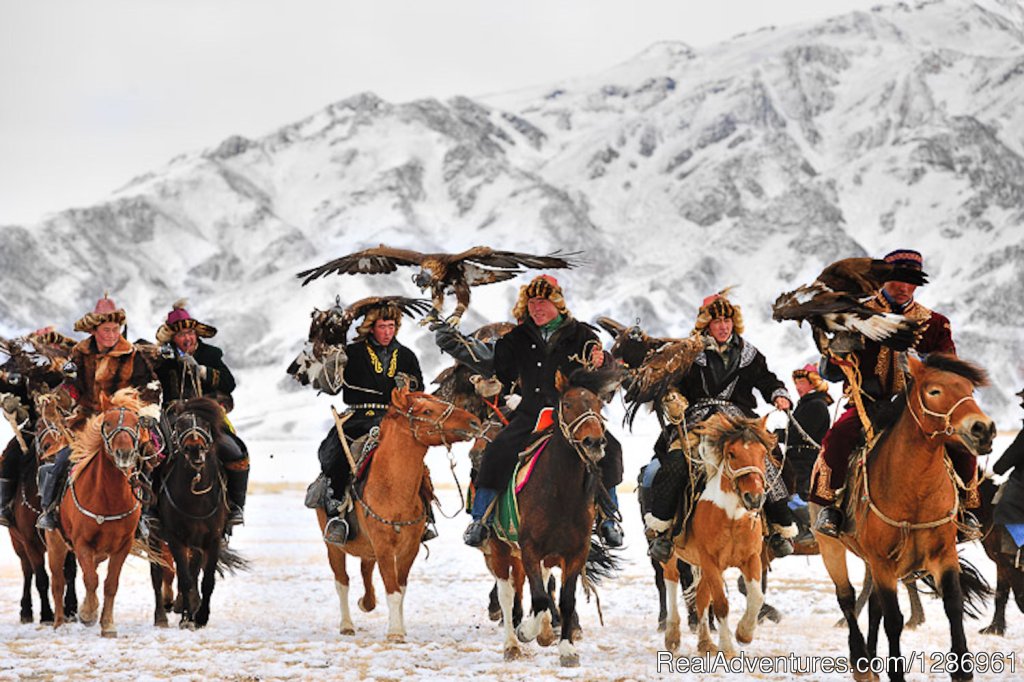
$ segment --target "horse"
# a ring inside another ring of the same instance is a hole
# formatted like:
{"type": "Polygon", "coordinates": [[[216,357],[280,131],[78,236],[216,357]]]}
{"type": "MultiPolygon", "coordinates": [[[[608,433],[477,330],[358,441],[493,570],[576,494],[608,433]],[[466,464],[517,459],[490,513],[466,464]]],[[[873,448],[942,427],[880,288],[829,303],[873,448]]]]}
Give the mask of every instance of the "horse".
{"type": "MultiPolygon", "coordinates": [[[[608,558],[592,551],[591,535],[596,514],[595,499],[601,479],[597,464],[603,456],[606,441],[604,421],[600,413],[604,399],[618,387],[623,376],[618,367],[594,371],[576,370],[568,380],[556,373],[556,386],[560,394],[549,439],[533,460],[529,481],[518,492],[516,503],[520,520],[518,547],[491,535],[484,546],[485,563],[497,582],[497,592],[504,623],[504,656],[506,660],[518,659],[520,651],[517,639],[524,643],[535,640],[542,646],[549,646],[556,640],[552,624],[554,605],[548,586],[548,569],[558,566],[561,573],[561,590],[558,607],[562,625],[559,646],[559,661],[563,667],[578,667],[580,660],[574,645],[575,599],[576,585],[584,569],[608,563],[608,558]],[[515,628],[514,602],[522,592],[524,579],[529,579],[533,612],[515,628]]],[[[586,576],[583,584],[590,589],[586,576]]]]}
{"type": "Polygon", "coordinates": [[[77,557],[82,570],[86,594],[78,618],[85,625],[96,623],[99,604],[97,596],[99,563],[109,559],[104,586],[104,598],[100,620],[102,637],[117,637],[113,612],[121,568],[131,549],[141,510],[133,485],[141,462],[140,446],[142,437],[138,411],[142,406],[137,389],[121,389],[108,401],[103,412],[90,418],[74,441],[72,459],[77,463],[60,503],[60,529],[46,532],[53,595],[56,606],[54,627],[59,627],[67,620],[60,598],[65,588],[62,568],[70,547],[77,557]]]}
{"type": "MultiPolygon", "coordinates": [[[[955,476],[946,454],[946,444],[963,447],[975,454],[990,453],[996,427],[973,400],[974,388],[987,384],[987,375],[980,367],[947,354],[930,354],[923,363],[912,356],[908,358],[910,379],[896,406],[900,413],[895,422],[852,467],[849,519],[855,527],[839,539],[816,533],[824,564],[836,588],[837,600],[848,625],[849,656],[855,680],[878,679],[869,667],[876,654],[879,624],[883,617],[890,657],[884,661],[891,680],[903,680],[905,672],[900,660],[900,637],[904,625],[896,594],[896,581],[912,573],[923,570],[939,588],[950,627],[951,639],[950,671],[953,680],[973,679],[962,616],[976,614],[975,601],[990,591],[974,568],[959,558],[956,547],[958,499],[955,476]],[[866,561],[875,586],[869,602],[869,630],[866,644],[854,613],[854,591],[847,574],[846,551],[853,552],[866,561]]],[[[813,518],[821,508],[812,505],[813,518]]]]}
{"type": "Polygon", "coordinates": [[[752,641],[763,599],[761,580],[763,535],[761,514],[766,495],[765,460],[775,444],[775,438],[764,429],[765,421],[718,413],[697,425],[693,432],[701,437],[697,449],[707,476],[707,481],[694,506],[691,519],[673,539],[674,551],[669,561],[662,564],[667,595],[666,648],[674,652],[680,644],[680,619],[678,609],[679,568],[676,559],[681,559],[697,569],[695,603],[698,620],[698,651],[702,654],[720,652],[730,656],[736,653],[728,620],[729,608],[723,580],[723,571],[730,566],[740,567],[747,589],[746,609],[737,626],[736,640],[745,644],[752,641]],[[719,645],[717,650],[711,639],[709,609],[712,604],[719,631],[719,645]]]}
{"type": "Polygon", "coordinates": [[[1015,564],[1014,557],[1003,552],[1002,543],[1002,536],[1005,532],[1002,526],[994,523],[993,514],[993,499],[998,488],[991,478],[986,477],[980,483],[979,492],[982,503],[977,515],[983,529],[982,545],[987,555],[996,564],[996,583],[993,618],[990,624],[979,631],[982,634],[1004,635],[1006,628],[1005,614],[1007,603],[1012,592],[1018,609],[1024,612],[1024,570],[1015,564]]]}
{"type": "MultiPolygon", "coordinates": [[[[341,635],[355,634],[348,603],[349,578],[346,568],[346,554],[359,558],[365,593],[358,603],[364,611],[372,611],[376,604],[372,581],[373,566],[376,562],[384,584],[389,611],[388,641],[403,642],[406,634],[403,607],[408,576],[419,549],[419,542],[426,524],[427,508],[420,491],[429,482],[424,473],[423,461],[429,446],[446,445],[473,438],[481,426],[479,420],[469,413],[429,394],[397,388],[392,391],[390,406],[380,424],[380,440],[369,467],[362,490],[354,483],[352,489],[359,534],[341,546],[325,542],[329,562],[333,572],[341,611],[341,635]]],[[[323,507],[317,509],[318,520],[322,533],[328,523],[323,507]]]]}
{"type": "MultiPolygon", "coordinates": [[[[172,555],[178,579],[178,601],[173,607],[181,613],[179,628],[205,627],[209,621],[211,597],[215,586],[217,572],[226,568],[230,570],[247,567],[247,562],[222,545],[227,513],[226,490],[216,445],[222,436],[223,409],[209,397],[172,402],[163,412],[169,423],[168,456],[163,464],[157,510],[163,530],[162,537],[172,555]],[[198,587],[202,571],[201,592],[198,587]]],[[[155,622],[159,627],[166,624],[165,604],[168,596],[163,581],[165,570],[154,562],[150,569],[156,603],[155,622]]]]}

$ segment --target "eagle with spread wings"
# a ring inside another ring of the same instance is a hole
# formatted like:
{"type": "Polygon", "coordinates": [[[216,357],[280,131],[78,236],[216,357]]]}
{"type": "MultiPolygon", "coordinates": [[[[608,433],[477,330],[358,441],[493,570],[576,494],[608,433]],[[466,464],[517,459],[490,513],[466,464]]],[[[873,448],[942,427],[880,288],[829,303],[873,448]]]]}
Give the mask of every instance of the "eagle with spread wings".
{"type": "Polygon", "coordinates": [[[422,290],[431,290],[433,309],[423,322],[439,321],[445,293],[452,292],[456,295],[457,307],[447,321],[456,327],[469,304],[471,287],[507,280],[523,273],[525,268],[536,269],[554,269],[571,268],[576,264],[568,258],[576,254],[553,254],[541,256],[517,252],[496,250],[479,245],[457,254],[435,253],[422,253],[410,250],[393,248],[382,244],[377,247],[368,249],[332,260],[318,267],[298,273],[303,285],[329,274],[378,274],[395,272],[399,266],[419,266],[420,271],[413,276],[414,283],[422,290]]]}
{"type": "Polygon", "coordinates": [[[344,347],[347,342],[348,331],[354,321],[373,309],[395,307],[407,316],[422,315],[430,310],[430,303],[425,299],[410,298],[402,296],[375,296],[361,299],[346,307],[342,306],[340,299],[336,299],[335,305],[325,310],[314,309],[307,342],[303,349],[286,371],[302,385],[313,384],[313,388],[336,396],[344,384],[343,374],[347,359],[344,347]]]}
{"type": "Polygon", "coordinates": [[[927,275],[919,269],[870,258],[847,258],[832,263],[821,272],[815,281],[779,296],[773,305],[773,317],[776,321],[795,320],[801,323],[806,320],[812,327],[818,347],[823,353],[836,338],[853,334],[862,336],[901,352],[913,345],[921,324],[902,315],[884,311],[871,304],[887,281],[900,281],[919,286],[927,282],[927,275]]]}

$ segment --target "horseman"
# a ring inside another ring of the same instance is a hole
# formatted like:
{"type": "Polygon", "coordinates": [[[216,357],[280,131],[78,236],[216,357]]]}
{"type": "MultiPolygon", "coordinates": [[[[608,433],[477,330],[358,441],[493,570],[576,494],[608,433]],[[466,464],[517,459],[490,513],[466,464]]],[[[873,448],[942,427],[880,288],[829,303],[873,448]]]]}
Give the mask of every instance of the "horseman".
{"type": "MultiPolygon", "coordinates": [[[[21,432],[34,430],[37,416],[34,401],[36,392],[48,392],[61,384],[65,378],[59,365],[35,366],[31,375],[0,370],[0,406],[21,432]]],[[[25,441],[26,450],[16,436],[9,442],[0,458],[0,526],[11,526],[14,522],[12,501],[24,466],[29,463],[29,458],[37,456],[30,444],[25,441]]],[[[75,344],[73,340],[57,332],[51,326],[31,333],[27,338],[55,350],[55,357],[66,356],[75,344]]]]}
{"type": "Polygon", "coordinates": [[[796,491],[805,500],[807,499],[812,469],[817,458],[821,443],[829,427],[830,419],[828,407],[834,402],[828,391],[828,386],[812,363],[792,372],[793,380],[799,399],[792,415],[794,423],[789,430],[786,456],[793,466],[796,476],[796,491]]]}
{"type": "MultiPolygon", "coordinates": [[[[68,376],[62,388],[70,397],[74,407],[66,425],[74,432],[83,426],[90,417],[102,411],[102,401],[111,397],[120,389],[132,387],[137,389],[145,406],[139,415],[145,423],[140,440],[148,444],[159,420],[159,383],[148,360],[121,334],[126,318],[126,312],[105,295],[96,304],[93,311],[85,315],[74,324],[75,331],[89,333],[89,337],[74,346],[64,371],[68,376]]],[[[67,474],[71,449],[69,444],[56,455],[53,467],[41,472],[40,484],[43,512],[37,521],[37,527],[44,530],[55,530],[57,525],[55,510],[59,489],[67,474]]]]}
{"type": "MultiPolygon", "coordinates": [[[[861,416],[851,400],[847,409],[832,426],[822,441],[823,448],[815,464],[809,494],[811,501],[822,506],[815,524],[815,530],[831,537],[839,537],[845,519],[837,503],[837,492],[845,486],[850,456],[858,442],[864,440],[861,416]]],[[[907,377],[898,353],[871,340],[864,339],[863,348],[838,356],[822,359],[822,376],[829,381],[840,381],[845,379],[839,363],[851,363],[862,376],[860,390],[867,404],[880,406],[888,403],[905,390],[907,377]]],[[[891,280],[885,284],[871,304],[876,310],[900,314],[921,323],[923,330],[912,348],[921,356],[935,352],[956,354],[955,345],[952,339],[949,320],[944,316],[925,307],[914,299],[915,285],[891,280]]],[[[977,507],[976,458],[965,450],[950,450],[949,454],[960,479],[968,482],[967,507],[977,507]]],[[[898,249],[887,254],[884,259],[888,263],[921,269],[924,260],[919,252],[908,249],[898,249]]],[[[978,522],[967,513],[965,523],[976,526],[978,522]]],[[[846,382],[846,390],[855,390],[846,382]]]]}
{"type": "MultiPolygon", "coordinates": [[[[1006,482],[1002,485],[998,503],[994,507],[993,522],[1007,526],[1024,523],[1024,430],[1021,430],[993,467],[993,473],[1000,475],[1005,474],[1012,469],[1006,482]]],[[[1016,394],[1022,399],[1021,407],[1024,408],[1024,389],[1016,394]]]]}
{"type": "MultiPolygon", "coordinates": [[[[690,429],[717,412],[756,418],[754,390],[758,391],[764,400],[782,411],[792,408],[789,395],[782,382],[769,369],[764,355],[741,336],[744,329],[741,309],[721,293],[704,298],[693,332],[700,334],[705,348],[697,355],[692,366],[669,393],[669,405],[689,405],[668,416],[672,426],[663,431],[655,445],[655,457],[646,470],[641,491],[650,501],[649,511],[645,516],[650,556],[661,563],[671,557],[673,519],[683,496],[690,497],[693,487],[682,428],[690,429]]],[[[785,490],[778,475],[769,471],[768,482],[772,484],[765,507],[767,518],[778,530],[772,533],[769,542],[775,556],[783,556],[793,552],[793,544],[782,533],[796,535],[795,520],[787,505],[785,490]]]]}
{"type": "MultiPolygon", "coordinates": [[[[488,509],[512,476],[520,452],[526,447],[543,408],[556,406],[559,394],[555,387],[556,371],[567,377],[576,369],[598,369],[605,363],[605,355],[595,331],[589,326],[574,319],[569,312],[557,280],[549,275],[539,275],[521,289],[512,313],[519,324],[498,340],[494,345],[493,366],[497,378],[505,388],[517,381],[522,398],[507,425],[485,449],[475,481],[476,491],[471,512],[473,520],[464,534],[464,543],[478,548],[487,537],[488,531],[483,519],[488,509]]],[[[623,532],[616,519],[618,512],[616,487],[621,481],[623,471],[621,445],[609,433],[604,456],[599,463],[604,487],[609,495],[602,496],[604,520],[598,530],[608,546],[621,546],[623,532]]]]}
{"type": "MultiPolygon", "coordinates": [[[[167,405],[173,401],[202,396],[210,397],[220,404],[224,411],[225,428],[217,445],[217,453],[225,472],[229,512],[226,521],[227,528],[244,523],[244,511],[249,473],[249,457],[247,448],[235,431],[227,416],[233,405],[232,394],[236,385],[235,379],[223,359],[223,350],[202,340],[216,336],[217,329],[191,317],[185,306],[187,302],[183,299],[174,303],[164,322],[156,332],[157,343],[168,347],[170,359],[159,364],[155,369],[163,390],[163,404],[167,405]]],[[[146,522],[152,527],[157,521],[156,500],[143,511],[146,522]]],[[[158,491],[159,468],[153,470],[153,490],[158,491]]]]}
{"type": "MultiPolygon", "coordinates": [[[[348,360],[345,366],[343,399],[352,415],[343,424],[344,435],[350,442],[372,433],[371,437],[375,437],[380,423],[390,407],[391,393],[397,387],[396,379],[399,374],[407,375],[411,382],[410,390],[421,390],[423,382],[419,361],[413,351],[399,342],[396,337],[401,326],[402,312],[398,305],[390,302],[364,309],[362,322],[357,329],[356,340],[344,347],[348,360]]],[[[322,472],[328,479],[335,499],[342,499],[353,474],[335,424],[320,445],[318,453],[322,472]]],[[[341,546],[347,541],[349,533],[348,522],[340,515],[339,506],[328,504],[326,510],[329,518],[324,533],[325,541],[341,546]]],[[[432,515],[424,532],[423,541],[436,537],[432,515]]],[[[430,514],[430,507],[427,503],[426,508],[430,514]]]]}

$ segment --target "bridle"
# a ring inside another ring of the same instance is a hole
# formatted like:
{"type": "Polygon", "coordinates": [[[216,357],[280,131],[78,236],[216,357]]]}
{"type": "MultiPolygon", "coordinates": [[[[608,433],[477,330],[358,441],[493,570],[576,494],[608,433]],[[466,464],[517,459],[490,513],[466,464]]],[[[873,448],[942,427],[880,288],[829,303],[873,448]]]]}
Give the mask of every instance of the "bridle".
{"type": "Polygon", "coordinates": [[[200,483],[203,470],[206,464],[206,456],[214,443],[212,432],[198,419],[194,413],[187,412],[178,416],[174,421],[172,429],[172,437],[176,449],[182,453],[182,459],[196,472],[190,484],[190,492],[194,495],[202,495],[210,491],[213,486],[212,482],[204,489],[196,489],[200,483]],[[187,454],[186,441],[191,438],[196,438],[200,443],[198,450],[198,456],[195,460],[187,454]],[[184,429],[180,429],[179,425],[187,420],[188,422],[184,429]]]}
{"type": "Polygon", "coordinates": [[[941,434],[947,436],[952,436],[956,431],[952,424],[952,415],[957,408],[962,404],[968,401],[974,402],[974,395],[968,395],[963,397],[955,403],[947,412],[943,413],[932,411],[925,407],[920,390],[915,391],[921,409],[922,415],[929,416],[943,420],[944,428],[928,433],[923,425],[922,421],[914,411],[908,395],[907,404],[907,409],[924,436],[927,438],[933,438],[941,434]]]}
{"type": "MultiPolygon", "coordinates": [[[[126,433],[130,437],[132,444],[132,452],[135,456],[134,460],[139,458],[139,448],[141,440],[141,431],[140,424],[137,420],[135,425],[131,427],[125,425],[125,415],[130,409],[123,407],[110,408],[118,411],[118,421],[115,427],[109,433],[106,429],[106,424],[105,419],[100,425],[100,435],[107,453],[114,457],[114,451],[113,440],[119,433],[126,433]]],[[[125,468],[118,464],[118,468],[123,470],[125,468]]]]}
{"type": "Polygon", "coordinates": [[[421,435],[439,434],[444,446],[450,449],[451,445],[447,439],[447,434],[444,428],[444,422],[454,413],[455,405],[431,396],[429,400],[433,402],[442,403],[446,406],[442,413],[437,419],[433,419],[415,414],[415,405],[411,405],[406,411],[395,410],[399,415],[408,419],[413,438],[422,443],[421,435]],[[429,428],[425,432],[421,431],[421,423],[426,423],[429,428]]]}
{"type": "Polygon", "coordinates": [[[597,412],[588,408],[567,423],[564,417],[561,400],[556,410],[556,419],[561,434],[572,447],[588,467],[593,465],[597,462],[586,453],[586,449],[581,440],[575,437],[578,430],[587,422],[593,420],[597,422],[602,434],[602,443],[605,442],[605,419],[597,412]]]}

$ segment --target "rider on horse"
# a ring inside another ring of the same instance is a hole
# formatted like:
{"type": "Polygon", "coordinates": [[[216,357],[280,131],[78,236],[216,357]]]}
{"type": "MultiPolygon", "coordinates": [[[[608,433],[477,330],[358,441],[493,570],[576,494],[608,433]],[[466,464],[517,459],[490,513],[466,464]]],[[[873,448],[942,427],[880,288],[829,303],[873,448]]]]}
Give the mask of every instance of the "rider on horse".
{"type": "Polygon", "coordinates": [[[829,427],[830,421],[828,406],[834,402],[828,391],[828,386],[812,363],[792,373],[795,388],[800,397],[792,415],[795,424],[789,429],[786,455],[795,472],[796,484],[796,492],[805,500],[807,499],[812,469],[817,458],[823,438],[829,427]]]}
{"type": "MultiPolygon", "coordinates": [[[[814,467],[809,495],[810,500],[822,506],[815,524],[815,530],[831,537],[839,537],[844,523],[843,514],[837,504],[837,492],[845,486],[850,456],[858,442],[864,439],[861,418],[851,399],[846,411],[837,419],[822,441],[822,450],[814,467]]],[[[937,352],[956,354],[956,350],[951,334],[949,319],[923,306],[914,300],[915,285],[890,280],[869,305],[883,312],[897,313],[922,324],[922,332],[912,348],[920,355],[937,352]]],[[[862,349],[851,351],[838,361],[853,364],[862,376],[860,390],[870,404],[882,406],[905,390],[907,376],[901,365],[900,354],[869,339],[864,339],[862,349]]],[[[976,481],[976,458],[966,451],[949,450],[958,477],[968,483],[967,507],[975,507],[979,504],[976,481]]],[[[914,250],[900,249],[888,253],[884,259],[888,263],[921,269],[923,264],[922,254],[914,250]]],[[[845,380],[836,358],[822,358],[822,375],[829,381],[845,380]]],[[[965,521],[972,525],[972,516],[967,515],[965,521]]]]}
{"type": "MultiPolygon", "coordinates": [[[[392,302],[366,309],[355,340],[344,347],[348,359],[344,371],[344,383],[343,399],[353,415],[343,424],[344,436],[351,442],[375,430],[389,409],[392,391],[396,388],[396,376],[401,373],[410,377],[414,384],[411,389],[418,390],[424,385],[418,358],[412,350],[398,342],[396,337],[401,325],[403,311],[392,302]]],[[[344,495],[353,473],[343,448],[335,424],[320,445],[318,454],[323,474],[329,479],[334,498],[339,499],[344,495]]],[[[328,519],[323,538],[328,542],[339,545],[346,543],[349,532],[348,523],[339,513],[338,505],[327,505],[328,519]]],[[[422,538],[425,541],[437,536],[430,520],[422,538]]]]}
{"type": "MultiPolygon", "coordinates": [[[[74,324],[75,331],[89,333],[90,337],[74,345],[64,372],[69,375],[62,388],[67,392],[75,406],[67,425],[73,432],[83,426],[88,418],[103,411],[101,400],[110,398],[120,389],[133,387],[139,390],[141,400],[146,406],[139,414],[153,425],[143,429],[142,438],[148,442],[159,416],[159,383],[148,360],[121,334],[126,318],[125,312],[106,295],[97,302],[93,311],[85,315],[74,324]]],[[[67,475],[71,450],[70,443],[58,453],[51,469],[41,472],[40,487],[43,511],[35,525],[42,530],[54,530],[58,527],[55,511],[60,485],[67,475]]]]}
{"type": "MultiPolygon", "coordinates": [[[[61,384],[65,378],[58,367],[40,367],[38,376],[24,376],[0,371],[0,394],[3,398],[2,409],[14,417],[14,421],[24,430],[34,430],[36,415],[33,393],[40,391],[47,392],[61,384]]],[[[0,527],[13,525],[13,499],[27,458],[37,456],[29,443],[27,451],[22,449],[22,445],[15,436],[8,444],[0,457],[0,527]]],[[[66,354],[74,344],[73,340],[57,332],[51,326],[29,334],[29,339],[54,348],[66,354]]]]}
{"type": "MultiPolygon", "coordinates": [[[[995,506],[993,519],[996,523],[1007,525],[1020,524],[1024,523],[1024,430],[1021,430],[991,469],[995,474],[1002,475],[1013,469],[1006,481],[1002,486],[999,501],[995,506]]],[[[1024,389],[1016,394],[1022,398],[1021,408],[1024,408],[1024,389]]]]}
{"type": "MultiPolygon", "coordinates": [[[[164,406],[176,400],[205,396],[216,400],[225,410],[225,428],[217,445],[217,454],[224,467],[229,509],[225,527],[243,524],[249,469],[249,458],[247,448],[231,426],[226,414],[233,406],[231,394],[236,387],[235,379],[223,359],[223,350],[202,340],[213,337],[217,332],[216,328],[192,318],[185,308],[186,300],[175,301],[165,321],[156,332],[157,343],[169,347],[169,355],[174,359],[157,365],[156,372],[163,390],[163,402],[164,406]],[[189,386],[184,383],[190,375],[198,385],[189,386]],[[191,369],[191,374],[183,371],[186,366],[191,369]]],[[[152,526],[157,520],[155,499],[144,511],[146,522],[152,526]]],[[[158,493],[158,469],[153,469],[153,490],[158,493]]]]}
{"type": "MultiPolygon", "coordinates": [[[[604,364],[605,356],[595,330],[570,316],[557,280],[549,275],[540,275],[521,288],[512,313],[519,324],[495,343],[493,365],[497,379],[506,387],[517,381],[522,399],[507,425],[485,449],[476,479],[476,491],[471,514],[473,520],[463,535],[465,544],[479,548],[489,532],[483,520],[488,508],[511,478],[520,452],[527,446],[542,408],[556,406],[559,394],[555,386],[556,371],[567,377],[575,370],[599,368],[604,364]]],[[[621,546],[622,531],[616,520],[618,514],[616,488],[621,481],[623,471],[621,445],[609,433],[604,455],[599,464],[607,497],[603,496],[605,518],[600,527],[601,536],[609,546],[621,546]]]]}
{"type": "MultiPolygon", "coordinates": [[[[685,412],[669,419],[673,427],[662,432],[654,448],[656,455],[646,470],[641,491],[650,501],[649,512],[645,515],[650,555],[660,562],[668,561],[672,551],[672,522],[682,496],[692,490],[689,464],[684,449],[688,447],[679,436],[682,432],[681,424],[689,430],[718,411],[755,418],[755,389],[779,410],[791,409],[789,395],[783,383],[769,370],[764,355],[741,336],[744,330],[741,309],[724,295],[718,294],[704,298],[693,332],[702,334],[704,349],[674,388],[688,405],[685,412]]],[[[781,490],[769,496],[764,510],[772,524],[785,529],[795,523],[781,486],[775,485],[781,490]]],[[[769,540],[776,557],[792,553],[793,545],[777,531],[769,540]]],[[[795,526],[791,530],[795,536],[795,526]]]]}

